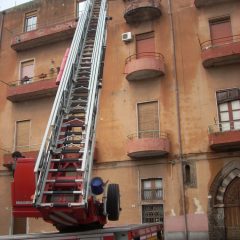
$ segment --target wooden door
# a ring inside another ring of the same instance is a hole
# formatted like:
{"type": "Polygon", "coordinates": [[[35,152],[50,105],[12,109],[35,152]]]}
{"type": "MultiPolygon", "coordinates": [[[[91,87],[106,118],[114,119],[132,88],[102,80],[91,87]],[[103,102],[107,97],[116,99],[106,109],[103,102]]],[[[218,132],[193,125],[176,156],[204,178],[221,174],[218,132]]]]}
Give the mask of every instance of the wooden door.
{"type": "Polygon", "coordinates": [[[232,42],[232,31],[230,18],[222,18],[224,19],[219,19],[212,21],[209,22],[210,26],[210,31],[211,35],[212,45],[219,45],[226,44],[232,42]]]}
{"type": "Polygon", "coordinates": [[[224,195],[224,204],[225,208],[224,212],[225,218],[225,223],[226,235],[228,240],[239,240],[240,238],[240,178],[238,177],[237,177],[230,183],[224,195]]]}

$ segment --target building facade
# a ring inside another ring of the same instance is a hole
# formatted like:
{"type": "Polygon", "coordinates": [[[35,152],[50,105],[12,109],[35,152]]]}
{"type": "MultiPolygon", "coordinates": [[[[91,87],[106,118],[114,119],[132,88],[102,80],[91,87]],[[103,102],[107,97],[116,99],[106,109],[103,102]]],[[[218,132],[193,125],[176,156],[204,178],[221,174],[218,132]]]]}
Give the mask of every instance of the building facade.
{"type": "MultiPolygon", "coordinates": [[[[98,114],[96,148],[93,174],[120,185],[122,210],[119,222],[109,222],[107,226],[151,222],[164,222],[165,239],[240,239],[239,227],[240,205],[239,193],[240,155],[240,87],[239,83],[240,69],[239,0],[177,0],[150,0],[109,1],[108,14],[112,19],[107,22],[107,38],[102,87],[98,114]]],[[[11,152],[19,150],[27,157],[36,157],[39,149],[57,88],[55,82],[66,48],[70,46],[79,15],[84,6],[83,2],[71,0],[50,1],[44,0],[34,0],[1,13],[0,76],[1,91],[0,98],[0,157],[1,205],[0,234],[27,232],[39,232],[54,231],[53,227],[39,219],[14,219],[11,214],[11,200],[10,192],[12,176],[11,169],[11,152]]]]}

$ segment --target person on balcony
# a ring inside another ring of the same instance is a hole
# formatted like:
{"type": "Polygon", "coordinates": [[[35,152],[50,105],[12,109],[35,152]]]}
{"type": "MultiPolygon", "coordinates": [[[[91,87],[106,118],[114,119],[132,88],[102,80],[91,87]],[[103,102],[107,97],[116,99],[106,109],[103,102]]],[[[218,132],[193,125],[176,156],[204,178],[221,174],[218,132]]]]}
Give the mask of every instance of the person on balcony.
{"type": "Polygon", "coordinates": [[[21,152],[17,151],[16,151],[12,153],[13,163],[12,162],[12,167],[11,168],[13,176],[12,174],[13,178],[14,176],[14,175],[16,167],[17,159],[20,158],[25,158],[22,154],[21,152]]]}

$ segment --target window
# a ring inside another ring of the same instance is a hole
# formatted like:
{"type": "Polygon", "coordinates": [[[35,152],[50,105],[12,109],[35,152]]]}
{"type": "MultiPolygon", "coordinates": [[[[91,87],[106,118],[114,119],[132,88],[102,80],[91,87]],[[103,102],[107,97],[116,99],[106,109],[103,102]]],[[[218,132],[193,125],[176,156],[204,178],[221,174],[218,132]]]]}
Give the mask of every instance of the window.
{"type": "Polygon", "coordinates": [[[218,111],[219,113],[219,124],[220,131],[227,131],[240,129],[240,89],[236,88],[234,89],[230,89],[222,91],[217,92],[218,111]]]}
{"type": "Polygon", "coordinates": [[[142,205],[142,223],[150,223],[159,222],[163,222],[163,215],[164,217],[163,210],[163,204],[151,204],[147,205],[142,205]]]}
{"type": "Polygon", "coordinates": [[[24,28],[25,32],[28,32],[36,29],[37,27],[37,11],[32,11],[34,12],[30,12],[25,15],[25,24],[24,28]]]}
{"type": "Polygon", "coordinates": [[[217,18],[218,19],[213,19],[209,21],[210,31],[212,43],[213,46],[225,44],[232,42],[232,31],[230,18],[228,15],[227,17],[217,18]]]}
{"type": "Polygon", "coordinates": [[[82,1],[78,0],[77,3],[77,17],[79,18],[82,13],[85,9],[86,3],[86,1],[82,1]]]}
{"type": "Polygon", "coordinates": [[[162,200],[163,198],[163,192],[162,179],[160,178],[156,178],[158,179],[146,179],[142,180],[142,194],[141,198],[143,201],[162,200]]]}
{"type": "Polygon", "coordinates": [[[155,52],[155,51],[154,32],[148,32],[150,33],[145,33],[137,35],[136,36],[136,50],[137,58],[140,58],[153,57],[155,52]]]}
{"type": "Polygon", "coordinates": [[[159,118],[158,107],[158,103],[157,101],[153,101],[151,102],[139,103],[137,104],[138,124],[138,137],[141,138],[151,137],[152,138],[158,138],[159,136],[159,118]]]}
{"type": "Polygon", "coordinates": [[[27,84],[31,82],[33,78],[34,74],[34,60],[30,60],[22,62],[21,61],[20,72],[20,76],[21,84],[27,84]]]}
{"type": "Polygon", "coordinates": [[[15,141],[15,150],[21,152],[28,151],[30,146],[30,120],[25,120],[23,121],[18,121],[16,122],[15,141]]]}
{"type": "Polygon", "coordinates": [[[197,187],[197,183],[196,170],[196,163],[193,161],[189,161],[185,163],[183,167],[184,177],[184,182],[187,187],[191,187],[192,188],[197,187]]]}
{"type": "Polygon", "coordinates": [[[191,182],[191,169],[189,164],[186,164],[185,167],[185,182],[188,186],[191,182]]]}
{"type": "Polygon", "coordinates": [[[163,188],[162,179],[160,178],[150,178],[148,179],[142,179],[141,182],[141,201],[145,203],[147,201],[148,201],[152,204],[143,204],[142,207],[142,222],[144,223],[159,222],[163,222],[163,204],[159,204],[160,201],[163,200],[163,188]]]}

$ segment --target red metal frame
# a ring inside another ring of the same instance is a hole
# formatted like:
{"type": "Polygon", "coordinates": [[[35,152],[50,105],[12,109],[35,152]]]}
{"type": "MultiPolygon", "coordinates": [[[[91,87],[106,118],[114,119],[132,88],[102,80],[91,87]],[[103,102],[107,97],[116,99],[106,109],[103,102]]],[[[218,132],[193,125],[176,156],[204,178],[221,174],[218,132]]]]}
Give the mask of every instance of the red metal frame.
{"type": "Polygon", "coordinates": [[[37,210],[39,209],[34,208],[32,203],[34,194],[35,192],[35,184],[34,171],[33,171],[35,163],[35,159],[31,158],[19,158],[17,161],[14,176],[14,180],[12,183],[11,187],[12,193],[12,197],[13,215],[16,217],[41,217],[41,213],[37,210]]]}

